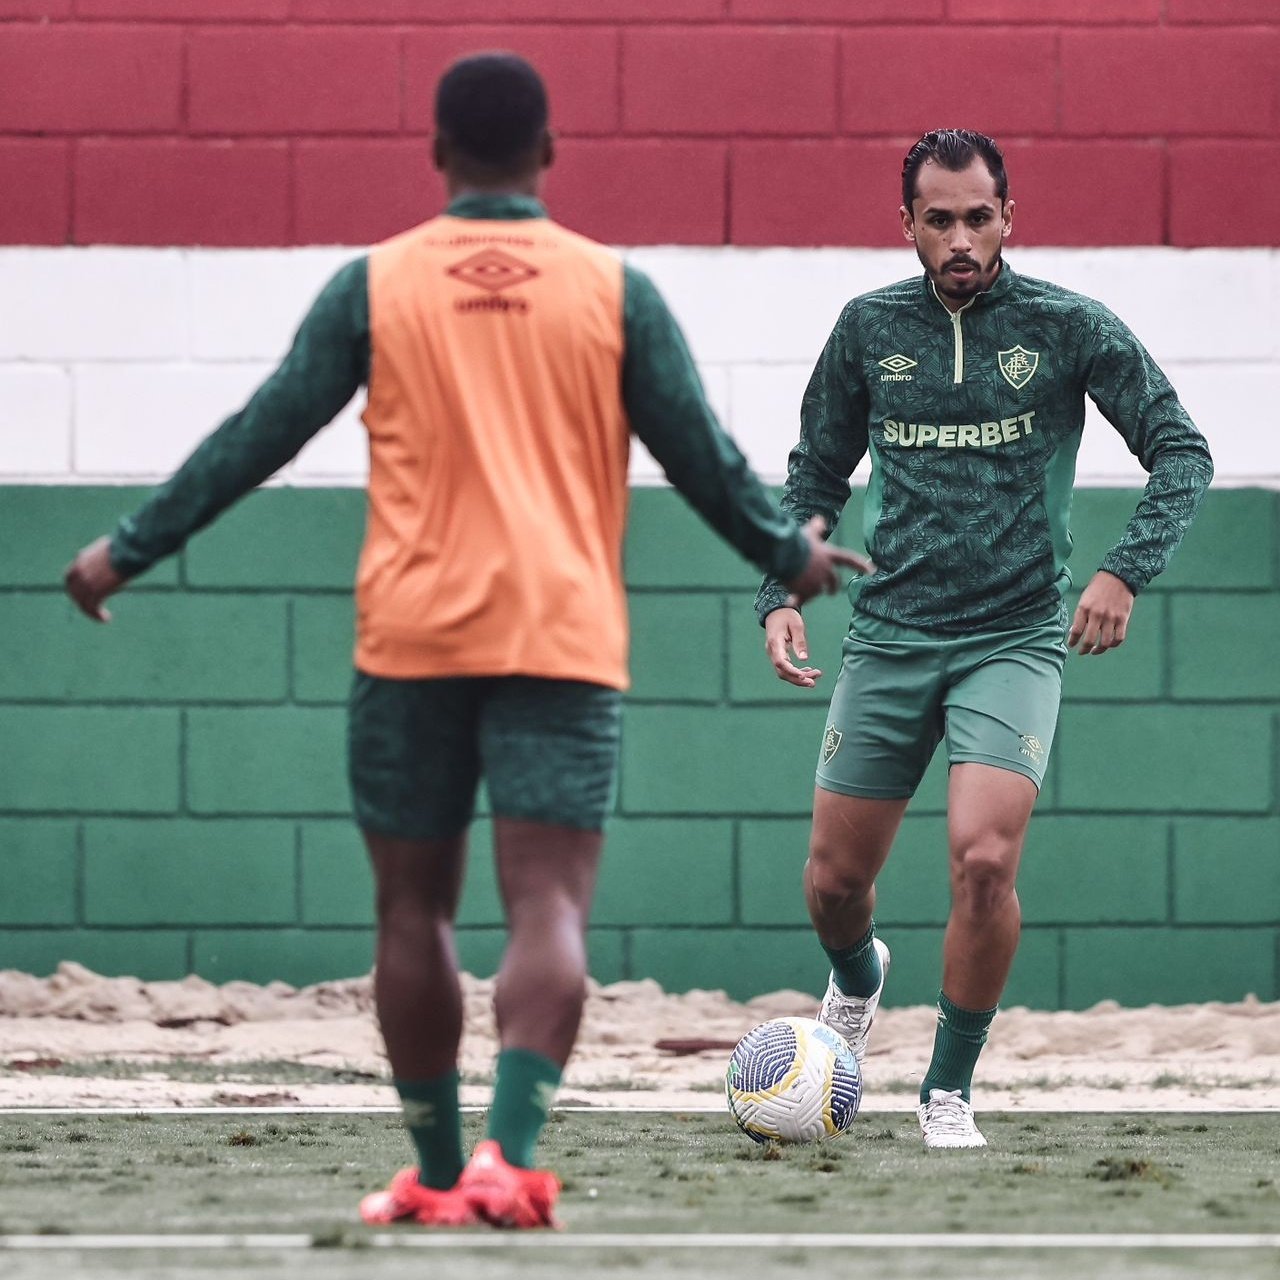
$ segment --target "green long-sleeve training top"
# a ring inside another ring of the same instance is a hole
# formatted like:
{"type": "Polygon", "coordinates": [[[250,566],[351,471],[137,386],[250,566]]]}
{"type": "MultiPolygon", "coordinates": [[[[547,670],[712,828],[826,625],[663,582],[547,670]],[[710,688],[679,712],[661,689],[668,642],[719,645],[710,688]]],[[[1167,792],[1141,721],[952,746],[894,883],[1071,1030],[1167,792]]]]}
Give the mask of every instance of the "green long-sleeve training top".
{"type": "MultiPolygon", "coordinates": [[[[800,440],[791,453],[782,506],[801,522],[819,513],[833,530],[850,494],[849,477],[866,453],[872,455],[862,535],[879,571],[861,584],[854,607],[868,615],[940,633],[1030,624],[1053,616],[1072,580],[1065,565],[1072,546],[1069,524],[1073,482],[1088,395],[1150,474],[1142,498],[1121,539],[1099,566],[1138,591],[1164,569],[1194,516],[1213,473],[1209,449],[1164,375],[1129,329],[1102,304],[1049,283],[1017,275],[1005,263],[992,287],[952,314],[924,275],[857,297],[846,305],[819,359],[803,398],[800,440]]],[[[786,591],[767,577],[755,601],[759,619],[785,602],[786,591]]]]}
{"type": "MultiPolygon", "coordinates": [[[[156,489],[137,512],[121,521],[111,541],[110,556],[116,571],[130,578],[182,547],[189,537],[293,458],[368,381],[371,361],[367,258],[363,256],[340,269],[326,285],[303,320],[287,356],[240,411],[227,418],[194,452],[170,480],[156,489]]],[[[805,568],[810,552],[798,525],[781,513],[711,409],[682,333],[654,285],[642,272],[624,264],[623,301],[624,354],[620,390],[630,424],[675,487],[717,532],[754,564],[777,579],[788,580],[805,568]]],[[[457,218],[519,220],[548,216],[540,202],[528,196],[468,196],[453,200],[446,211],[457,218]]]]}

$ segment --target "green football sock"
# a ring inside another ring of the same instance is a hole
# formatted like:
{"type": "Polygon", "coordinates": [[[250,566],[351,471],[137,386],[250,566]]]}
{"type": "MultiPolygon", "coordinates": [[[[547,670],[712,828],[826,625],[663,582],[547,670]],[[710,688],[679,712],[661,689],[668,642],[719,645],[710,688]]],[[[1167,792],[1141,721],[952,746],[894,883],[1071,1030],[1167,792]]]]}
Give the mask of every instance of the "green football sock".
{"type": "Polygon", "coordinates": [[[535,1144],[544,1126],[562,1076],[562,1070],[556,1063],[540,1054],[512,1047],[498,1054],[492,1105],[488,1117],[487,1136],[498,1143],[506,1160],[516,1167],[532,1168],[535,1144]]]}
{"type": "Polygon", "coordinates": [[[969,1102],[973,1071],[998,1008],[978,1011],[962,1009],[954,1004],[940,991],[938,1005],[938,1018],[932,1058],[920,1089],[920,1102],[928,1102],[931,1089],[950,1091],[959,1090],[963,1099],[969,1102]]]}
{"type": "Polygon", "coordinates": [[[830,961],[836,987],[846,996],[865,998],[874,994],[882,979],[881,961],[873,943],[875,935],[875,924],[873,919],[863,937],[849,947],[837,949],[822,946],[830,961]]]}
{"type": "Polygon", "coordinates": [[[459,1102],[459,1073],[455,1070],[444,1076],[424,1081],[392,1080],[401,1100],[404,1123],[419,1157],[419,1180],[422,1185],[439,1190],[453,1188],[463,1168],[463,1159],[459,1102]]]}

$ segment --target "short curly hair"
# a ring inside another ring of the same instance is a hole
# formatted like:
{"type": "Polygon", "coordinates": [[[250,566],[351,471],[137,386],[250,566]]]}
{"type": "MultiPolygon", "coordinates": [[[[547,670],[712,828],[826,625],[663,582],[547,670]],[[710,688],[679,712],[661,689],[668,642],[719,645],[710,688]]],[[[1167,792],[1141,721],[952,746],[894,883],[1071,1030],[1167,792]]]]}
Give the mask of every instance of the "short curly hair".
{"type": "Polygon", "coordinates": [[[549,111],[545,85],[535,68],[522,57],[506,51],[489,51],[467,56],[451,64],[438,83],[435,101],[435,127],[462,155],[475,162],[498,167],[516,163],[533,151],[547,126],[549,111]]]}

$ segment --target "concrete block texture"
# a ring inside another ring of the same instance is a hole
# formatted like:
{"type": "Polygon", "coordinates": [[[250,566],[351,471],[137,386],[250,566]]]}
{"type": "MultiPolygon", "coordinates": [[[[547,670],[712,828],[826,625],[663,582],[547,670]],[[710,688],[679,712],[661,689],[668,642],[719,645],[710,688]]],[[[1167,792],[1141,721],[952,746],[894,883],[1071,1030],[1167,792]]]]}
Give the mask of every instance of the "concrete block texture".
{"type": "Polygon", "coordinates": [[[0,108],[0,131],[18,133],[170,133],[182,128],[183,38],[179,29],[52,23],[12,23],[0,28],[0,82],[7,86],[0,108]]]}
{"type": "MultiPolygon", "coordinates": [[[[9,391],[0,415],[0,479],[66,483],[163,479],[220,421],[240,407],[288,348],[301,319],[325,282],[368,244],[418,220],[424,209],[423,140],[363,135],[245,140],[259,150],[229,149],[222,141],[96,138],[77,145],[76,197],[110,240],[141,245],[152,233],[124,228],[113,208],[132,208],[131,192],[142,186],[180,207],[185,223],[172,234],[183,249],[0,247],[0,289],[12,303],[0,315],[0,379],[9,391]],[[225,180],[228,165],[258,167],[250,198],[235,193],[225,180]],[[284,247],[286,225],[307,224],[306,240],[354,247],[284,247]],[[286,150],[297,168],[290,176],[278,163],[286,150]]],[[[799,435],[802,397],[819,352],[848,299],[918,272],[894,214],[896,164],[884,143],[814,139],[672,140],[591,137],[568,137],[548,190],[588,202],[591,220],[627,210],[624,258],[651,277],[671,308],[697,360],[711,406],[760,476],[777,484],[799,435]],[[834,221],[849,215],[874,221],[873,248],[841,248],[834,221]],[[824,156],[868,182],[835,189],[837,210],[822,202],[824,156]],[[800,209],[817,208],[802,247],[770,246],[800,209]],[[655,206],[680,223],[676,246],[651,243],[655,206]],[[715,247],[727,221],[758,247],[715,247]],[[757,183],[776,205],[744,205],[743,184],[757,183]],[[880,204],[861,193],[881,183],[880,204]]],[[[1100,299],[1128,323],[1163,368],[1214,452],[1218,487],[1280,483],[1280,444],[1256,428],[1258,409],[1280,395],[1280,341],[1271,314],[1280,276],[1280,250],[1265,248],[1157,248],[1137,243],[1107,247],[1029,247],[1017,230],[1058,205],[1050,189],[1060,162],[1080,169],[1079,191],[1092,165],[1111,164],[1122,179],[1116,200],[1090,204],[1104,213],[1140,202],[1164,181],[1146,140],[1026,147],[1028,162],[1007,260],[1015,269],[1100,299]]],[[[363,391],[280,472],[276,484],[361,486],[368,475],[363,391]]],[[[1081,485],[1140,487],[1147,477],[1116,429],[1089,402],[1076,470],[1081,485]]],[[[662,472],[636,440],[631,473],[636,484],[664,486],[662,472]]],[[[860,490],[870,465],[864,457],[852,480],[860,490]]],[[[1274,166],[1249,163],[1243,171],[1269,174],[1274,166]]]]}
{"type": "Polygon", "coordinates": [[[84,906],[85,922],[94,925],[291,925],[297,920],[294,824],[279,819],[247,820],[219,818],[208,821],[185,819],[101,819],[85,823],[84,906]]]}
{"type": "Polygon", "coordinates": [[[0,214],[0,242],[14,244],[366,244],[435,211],[444,195],[426,157],[435,82],[453,57],[475,49],[511,48],[535,60],[549,84],[552,124],[563,141],[563,169],[550,188],[566,221],[613,244],[894,245],[897,174],[903,150],[923,131],[950,122],[990,131],[1006,146],[1015,197],[1024,202],[1019,242],[1044,245],[1276,245],[1274,184],[1280,18],[1270,0],[1049,0],[1030,6],[1011,0],[543,0],[262,0],[82,0],[8,0],[0,6],[0,81],[11,90],[0,107],[0,175],[32,180],[0,214]],[[956,77],[956,65],[1000,66],[1001,93],[983,92],[983,77],[956,77]],[[911,93],[900,92],[893,68],[911,68],[911,93]],[[145,184],[148,200],[128,198],[145,184]]]}
{"type": "Polygon", "coordinates": [[[179,252],[116,249],[34,251],[0,247],[0,295],[7,301],[0,313],[0,355],[6,361],[39,360],[65,362],[100,360],[163,361],[180,359],[186,354],[188,325],[185,274],[179,252]]]}
{"type": "MultiPolygon", "coordinates": [[[[783,479],[809,371],[848,298],[919,272],[898,222],[900,159],[923,130],[954,122],[994,132],[1005,151],[1016,212],[1007,258],[1014,269],[1097,297],[1131,326],[1169,376],[1215,452],[1216,487],[1170,569],[1138,600],[1129,642],[1118,654],[1069,661],[1061,726],[1023,859],[1024,942],[1005,1002],[1053,1006],[1279,995],[1280,678],[1274,643],[1280,582],[1280,439],[1266,418],[1280,394],[1280,11],[1268,0],[444,0],[0,0],[0,784],[0,950],[6,963],[46,973],[65,957],[117,974],[305,980],[367,971],[372,958],[371,879],[346,796],[343,725],[353,640],[350,592],[363,525],[367,450],[359,396],[270,483],[120,596],[110,628],[92,628],[60,596],[60,577],[76,549],[111,526],[245,398],[285,350],[311,298],[344,260],[441,210],[446,192],[429,156],[433,82],[452,56],[477,47],[517,48],[547,75],[559,154],[544,187],[552,217],[619,250],[654,278],[686,333],[716,411],[767,483],[783,479]],[[996,69],[991,75],[956,79],[956,62],[996,69]]],[[[655,976],[673,986],[820,991],[826,973],[799,895],[815,759],[848,611],[840,597],[807,610],[823,686],[805,695],[772,677],[749,606],[759,575],[706,531],[637,443],[625,569],[632,598],[634,682],[589,954],[596,978],[655,976]]],[[[881,919],[896,956],[889,1003],[931,1002],[947,903],[946,758],[937,753],[881,879],[881,919]]],[[[1090,406],[1078,463],[1072,565],[1078,591],[1122,532],[1146,478],[1117,433],[1090,406]]],[[[491,973],[503,954],[502,914],[482,796],[458,938],[464,964],[491,973]]],[[[861,500],[855,493],[835,537],[861,547],[861,500]]]]}
{"type": "MultiPolygon", "coordinates": [[[[68,958],[114,973],[308,981],[365,972],[372,960],[373,888],[366,852],[349,814],[344,735],[353,625],[350,578],[363,527],[358,490],[276,489],[254,496],[117,599],[110,627],[91,626],[59,592],[60,571],[75,549],[139,502],[141,489],[16,485],[0,496],[0,864],[9,886],[0,914],[5,963],[46,972],[68,958]]],[[[1276,631],[1275,494],[1226,489],[1213,494],[1168,583],[1139,598],[1129,643],[1103,658],[1069,658],[1062,724],[1022,857],[1023,940],[1004,1003],[1076,1008],[1109,998],[1126,1004],[1277,994],[1280,702],[1266,638],[1276,631]]],[[[823,690],[808,695],[775,680],[750,606],[757,575],[722,547],[669,489],[636,490],[626,556],[634,624],[634,687],[627,704],[616,811],[610,816],[589,946],[597,979],[655,977],[673,988],[720,987],[743,997],[782,987],[819,995],[827,967],[807,919],[802,890],[815,762],[850,608],[842,596],[806,608],[813,657],[824,669],[823,690]]],[[[895,954],[890,1003],[928,1003],[937,997],[941,940],[949,908],[946,750],[937,752],[878,880],[877,922],[895,954]]],[[[494,972],[505,938],[488,811],[480,794],[458,924],[460,956],[474,972],[494,972]]],[[[1099,557],[1138,501],[1133,490],[1083,490],[1077,495],[1078,555],[1099,557]]],[[[837,534],[856,540],[858,502],[837,534]]]]}
{"type": "Polygon", "coordinates": [[[65,474],[72,461],[72,382],[65,368],[55,366],[16,364],[0,365],[0,472],[14,477],[65,474]]]}
{"type": "Polygon", "coordinates": [[[630,134],[759,135],[829,133],[837,121],[836,68],[838,49],[824,33],[795,28],[775,29],[732,27],[704,29],[695,42],[683,28],[655,28],[626,30],[622,48],[622,126],[630,134]]]}

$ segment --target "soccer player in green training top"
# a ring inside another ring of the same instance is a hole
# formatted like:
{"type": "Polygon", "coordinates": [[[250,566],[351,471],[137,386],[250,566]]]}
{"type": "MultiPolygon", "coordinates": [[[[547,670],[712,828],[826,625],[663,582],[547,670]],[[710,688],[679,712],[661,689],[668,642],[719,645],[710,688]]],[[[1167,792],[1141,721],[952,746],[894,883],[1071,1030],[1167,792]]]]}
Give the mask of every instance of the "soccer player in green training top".
{"type": "MultiPolygon", "coordinates": [[[[1021,927],[1014,877],[1052,743],[1067,649],[1097,656],[1123,643],[1136,595],[1166,566],[1197,510],[1213,472],[1208,448],[1158,367],[1127,327],[1101,304],[1051,284],[1016,275],[1001,256],[1014,211],[1001,152],[991,138],[966,130],[938,130],[921,137],[903,161],[901,225],[924,267],[924,275],[855,298],[843,309],[802,398],[801,438],[791,454],[782,506],[801,520],[820,514],[833,529],[850,493],[849,476],[866,453],[872,457],[862,532],[878,571],[861,581],[819,755],[811,839],[803,880],[809,913],[832,970],[819,1017],[847,1037],[861,1061],[891,957],[874,926],[875,885],[909,801],[943,736],[949,753],[948,826],[952,906],[945,933],[934,1051],[920,1090],[919,1119],[927,1148],[983,1147],[970,1102],[972,1074],[1010,970],[1021,927]],[[1137,511],[1084,590],[1067,631],[1070,496],[1088,395],[1150,474],[1137,511]]],[[[756,600],[769,658],[781,680],[811,688],[822,673],[809,665],[804,623],[779,584],[767,577],[756,600]]]]}

